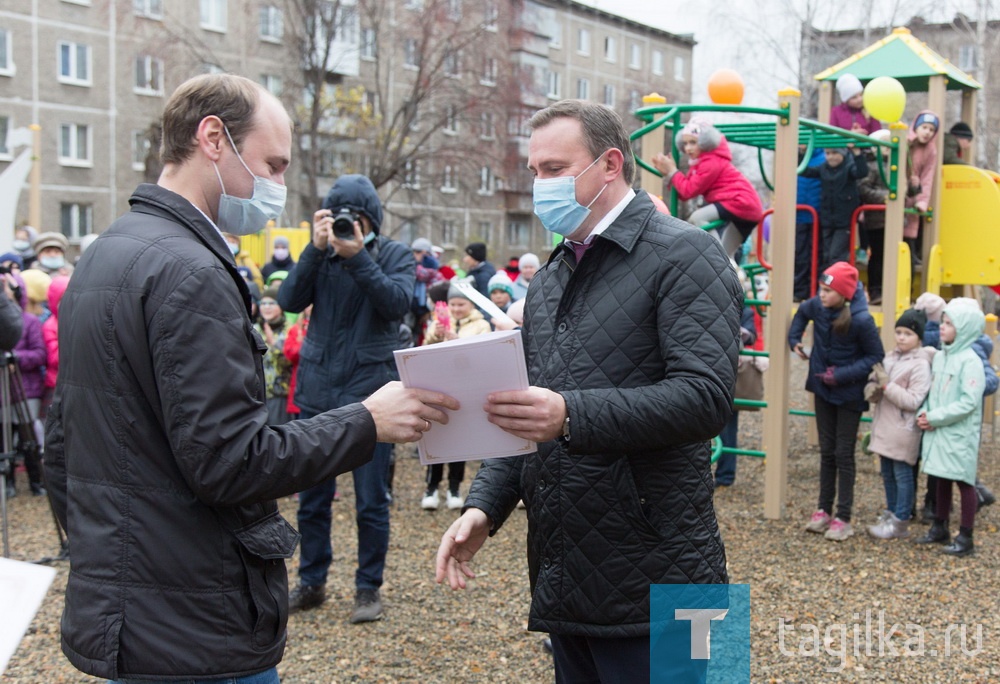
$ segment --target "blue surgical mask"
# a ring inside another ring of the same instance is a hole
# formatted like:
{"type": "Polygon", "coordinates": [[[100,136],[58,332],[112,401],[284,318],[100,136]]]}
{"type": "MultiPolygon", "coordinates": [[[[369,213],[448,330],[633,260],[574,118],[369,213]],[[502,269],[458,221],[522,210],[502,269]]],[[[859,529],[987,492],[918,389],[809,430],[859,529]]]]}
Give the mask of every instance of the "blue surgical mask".
{"type": "Polygon", "coordinates": [[[65,265],[65,259],[62,257],[40,257],[39,262],[43,268],[51,270],[57,270],[63,268],[65,265]]]}
{"type": "Polygon", "coordinates": [[[221,231],[241,236],[257,233],[265,228],[269,220],[277,220],[284,208],[288,189],[284,186],[254,174],[245,163],[237,150],[227,128],[223,128],[238,159],[254,180],[254,189],[250,198],[239,198],[227,194],[217,166],[213,163],[222,188],[218,210],[217,225],[221,231]]]}
{"type": "Polygon", "coordinates": [[[19,240],[15,239],[12,243],[12,248],[16,251],[20,253],[24,253],[30,250],[31,245],[29,241],[25,240],[19,240]]]}
{"type": "Polygon", "coordinates": [[[603,153],[578,175],[534,180],[533,191],[534,212],[539,218],[546,230],[565,237],[573,233],[590,214],[590,207],[606,189],[607,183],[587,206],[580,205],[576,198],[575,181],[596,164],[601,159],[603,153]]]}

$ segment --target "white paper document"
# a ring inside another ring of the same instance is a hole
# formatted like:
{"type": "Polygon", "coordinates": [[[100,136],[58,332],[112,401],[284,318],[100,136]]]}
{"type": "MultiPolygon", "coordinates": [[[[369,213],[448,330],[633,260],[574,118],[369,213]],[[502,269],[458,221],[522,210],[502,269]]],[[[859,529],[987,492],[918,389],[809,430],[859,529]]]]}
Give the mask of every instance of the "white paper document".
{"type": "Polygon", "coordinates": [[[18,561],[0,558],[0,605],[3,605],[5,618],[0,622],[0,675],[5,671],[8,663],[41,604],[57,572],[54,568],[18,561]]]}
{"type": "Polygon", "coordinates": [[[457,411],[449,411],[448,425],[432,423],[432,427],[417,444],[421,464],[476,460],[530,453],[536,451],[536,443],[510,434],[489,422],[483,407],[489,394],[496,391],[525,390],[529,387],[520,330],[497,332],[425,346],[394,351],[396,364],[404,386],[442,392],[456,398],[462,407],[457,411]]]}

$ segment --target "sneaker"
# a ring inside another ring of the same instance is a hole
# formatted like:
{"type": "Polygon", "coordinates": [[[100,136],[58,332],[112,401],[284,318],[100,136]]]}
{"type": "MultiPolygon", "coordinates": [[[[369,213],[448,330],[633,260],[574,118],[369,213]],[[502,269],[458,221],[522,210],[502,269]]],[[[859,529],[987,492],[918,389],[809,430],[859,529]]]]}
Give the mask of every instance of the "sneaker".
{"type": "Polygon", "coordinates": [[[378,589],[358,589],[356,593],[353,611],[350,618],[350,624],[356,624],[380,620],[382,617],[382,604],[380,598],[380,594],[378,589]]]}
{"type": "Polygon", "coordinates": [[[289,596],[289,613],[293,613],[313,609],[323,604],[326,599],[325,586],[321,585],[306,585],[300,584],[297,588],[292,591],[289,596]]]}
{"type": "Polygon", "coordinates": [[[460,495],[458,491],[452,491],[448,490],[446,498],[446,505],[449,510],[457,510],[462,508],[464,504],[464,500],[460,495]]]}
{"type": "Polygon", "coordinates": [[[853,535],[853,529],[849,522],[842,521],[838,518],[834,518],[829,524],[829,527],[824,535],[825,539],[836,541],[844,541],[853,535]]]}
{"type": "Polygon", "coordinates": [[[886,539],[905,538],[909,536],[909,521],[902,521],[890,512],[886,511],[876,524],[867,528],[870,535],[875,538],[880,539],[886,539]]]}
{"type": "Polygon", "coordinates": [[[439,496],[437,491],[427,491],[421,501],[421,508],[425,510],[437,510],[439,503],[439,496]]]}
{"type": "Polygon", "coordinates": [[[804,530],[815,533],[823,533],[830,527],[831,516],[822,510],[817,510],[812,516],[808,524],[806,526],[804,530]]]}

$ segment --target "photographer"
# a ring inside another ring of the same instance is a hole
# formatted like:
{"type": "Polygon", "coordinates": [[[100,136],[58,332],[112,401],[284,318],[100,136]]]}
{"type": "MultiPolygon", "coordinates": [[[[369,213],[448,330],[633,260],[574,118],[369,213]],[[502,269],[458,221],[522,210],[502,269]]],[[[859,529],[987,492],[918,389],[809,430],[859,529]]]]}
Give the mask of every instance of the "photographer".
{"type": "Polygon", "coordinates": [[[22,332],[22,313],[16,301],[17,283],[8,271],[0,275],[4,291],[0,297],[0,351],[6,352],[12,350],[20,339],[22,332]]]}
{"type": "MultiPolygon", "coordinates": [[[[344,175],[335,182],[314,218],[312,243],[307,245],[279,292],[277,301],[285,312],[299,313],[312,303],[311,323],[300,351],[300,364],[297,372],[295,400],[304,418],[360,400],[388,381],[397,378],[392,351],[399,346],[399,324],[409,308],[415,282],[415,261],[410,247],[379,235],[384,212],[372,181],[359,175],[344,175]]],[[[355,575],[356,593],[351,623],[378,620],[382,612],[380,593],[389,537],[389,505],[386,486],[391,446],[379,442],[371,461],[353,470],[358,528],[358,568],[355,575]]],[[[299,587],[290,594],[290,611],[314,608],[326,601],[325,584],[332,557],[330,535],[331,509],[336,482],[331,480],[300,493],[298,523],[302,537],[299,587]]]]}

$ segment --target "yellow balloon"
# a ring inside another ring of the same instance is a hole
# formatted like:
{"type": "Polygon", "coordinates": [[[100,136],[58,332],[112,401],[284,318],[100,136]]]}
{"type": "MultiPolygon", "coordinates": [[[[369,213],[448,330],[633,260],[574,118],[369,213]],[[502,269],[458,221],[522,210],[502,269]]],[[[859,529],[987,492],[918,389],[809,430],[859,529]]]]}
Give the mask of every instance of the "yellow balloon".
{"type": "Polygon", "coordinates": [[[868,113],[876,119],[892,123],[900,120],[906,105],[906,93],[900,82],[894,78],[882,76],[874,79],[868,83],[863,92],[863,104],[868,113]]]}

